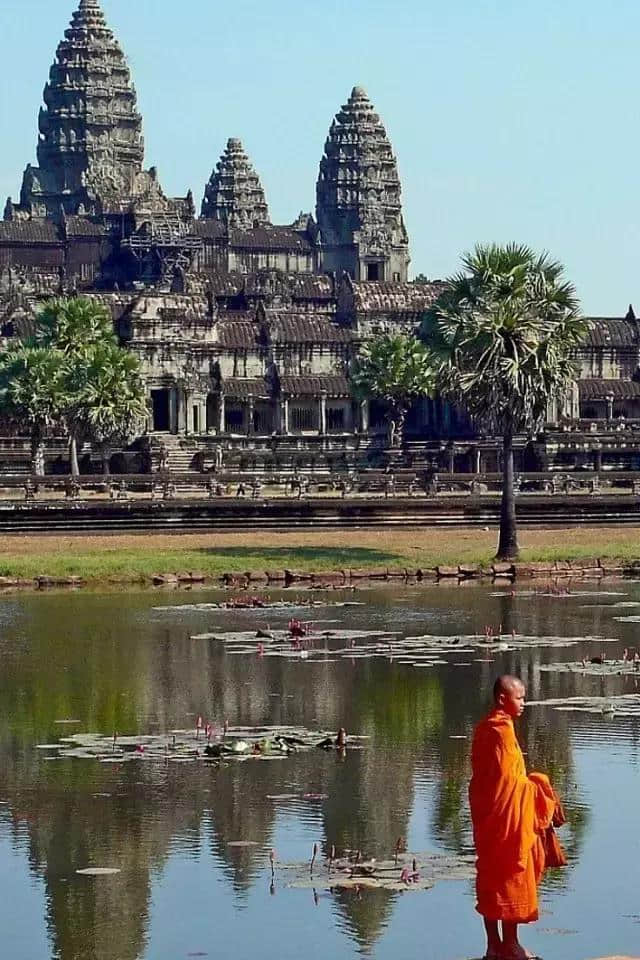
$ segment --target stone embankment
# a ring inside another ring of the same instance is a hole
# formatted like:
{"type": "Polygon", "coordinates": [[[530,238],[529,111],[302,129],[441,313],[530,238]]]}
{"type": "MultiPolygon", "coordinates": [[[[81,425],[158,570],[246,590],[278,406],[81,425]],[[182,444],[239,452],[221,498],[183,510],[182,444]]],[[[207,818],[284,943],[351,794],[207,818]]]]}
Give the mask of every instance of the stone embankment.
{"type": "MultiPolygon", "coordinates": [[[[155,501],[134,499],[126,501],[68,501],[0,503],[0,532],[8,534],[34,534],[107,532],[111,533],[177,531],[273,531],[389,528],[410,529],[415,527],[478,528],[497,527],[500,520],[500,499],[451,495],[430,499],[372,497],[352,500],[332,498],[253,500],[242,498],[155,501]]],[[[523,526],[569,527],[582,524],[603,526],[640,524],[640,496],[527,495],[519,498],[517,504],[518,523],[523,526]]]]}
{"type": "MultiPolygon", "coordinates": [[[[515,583],[522,580],[555,581],[591,581],[607,577],[640,577],[640,559],[617,561],[609,559],[587,558],[573,561],[500,563],[496,562],[486,566],[465,564],[428,567],[387,567],[317,571],[303,571],[290,569],[268,570],[254,570],[213,575],[197,571],[160,572],[142,581],[156,586],[205,584],[236,589],[285,588],[296,586],[309,589],[335,588],[355,588],[364,582],[410,583],[429,582],[460,583],[476,579],[515,583]]],[[[43,589],[54,587],[80,587],[88,584],[81,576],[57,577],[42,575],[31,579],[0,577],[0,589],[18,588],[43,589]]],[[[140,582],[141,577],[105,577],[105,583],[140,582]]]]}

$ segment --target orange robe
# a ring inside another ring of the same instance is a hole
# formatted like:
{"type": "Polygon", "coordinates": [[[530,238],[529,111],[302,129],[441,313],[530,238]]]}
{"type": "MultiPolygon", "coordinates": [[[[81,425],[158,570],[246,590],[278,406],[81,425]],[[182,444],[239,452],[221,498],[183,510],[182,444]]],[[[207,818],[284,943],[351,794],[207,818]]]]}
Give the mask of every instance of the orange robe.
{"type": "Polygon", "coordinates": [[[474,839],[477,856],[477,911],[488,920],[527,924],[538,919],[538,904],[537,889],[545,867],[543,837],[552,820],[556,803],[556,798],[548,778],[541,774],[533,773],[527,776],[524,758],[516,737],[512,718],[501,710],[495,709],[476,727],[472,750],[472,778],[469,791],[474,839]]]}

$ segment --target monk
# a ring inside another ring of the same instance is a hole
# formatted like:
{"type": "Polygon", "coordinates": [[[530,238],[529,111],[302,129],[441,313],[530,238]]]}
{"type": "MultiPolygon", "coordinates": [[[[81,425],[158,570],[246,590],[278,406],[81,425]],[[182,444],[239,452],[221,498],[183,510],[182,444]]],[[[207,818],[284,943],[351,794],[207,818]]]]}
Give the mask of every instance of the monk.
{"type": "Polygon", "coordinates": [[[517,677],[503,675],[494,683],[494,707],[475,730],[472,749],[472,777],[469,794],[477,861],[477,911],[483,916],[487,938],[486,960],[525,960],[534,956],[518,942],[518,925],[538,920],[537,889],[545,867],[545,836],[552,823],[556,807],[561,808],[547,777],[541,774],[527,774],[523,755],[515,735],[514,720],[522,715],[525,705],[525,687],[517,677]]]}

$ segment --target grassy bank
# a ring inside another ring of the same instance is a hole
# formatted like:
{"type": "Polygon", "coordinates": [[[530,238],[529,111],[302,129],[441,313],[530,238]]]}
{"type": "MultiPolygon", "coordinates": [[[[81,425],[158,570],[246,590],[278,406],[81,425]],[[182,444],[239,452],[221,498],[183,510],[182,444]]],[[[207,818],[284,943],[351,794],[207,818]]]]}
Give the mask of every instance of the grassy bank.
{"type": "MultiPolygon", "coordinates": [[[[259,571],[289,568],[298,570],[317,571],[389,566],[429,567],[462,563],[487,564],[495,553],[496,531],[417,529],[413,530],[327,531],[297,533],[179,534],[173,535],[5,536],[0,544],[0,576],[20,578],[80,576],[89,581],[98,582],[113,579],[134,582],[151,578],[156,574],[197,571],[212,577],[227,572],[259,571]]],[[[567,560],[595,557],[611,560],[627,560],[640,557],[640,538],[636,529],[625,527],[580,527],[569,529],[526,529],[521,532],[522,559],[526,561],[567,560]]]]}

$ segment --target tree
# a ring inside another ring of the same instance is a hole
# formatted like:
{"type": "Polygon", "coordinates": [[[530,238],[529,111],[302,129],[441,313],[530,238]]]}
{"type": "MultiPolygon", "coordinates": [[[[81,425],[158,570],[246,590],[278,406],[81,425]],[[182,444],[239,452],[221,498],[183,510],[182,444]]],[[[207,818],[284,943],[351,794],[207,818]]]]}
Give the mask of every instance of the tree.
{"type": "Polygon", "coordinates": [[[54,348],[71,357],[77,357],[97,344],[117,343],[111,317],[103,306],[94,300],[79,297],[51,299],[35,318],[35,330],[32,341],[36,346],[54,348]]]}
{"type": "Polygon", "coordinates": [[[34,332],[17,347],[0,358],[0,411],[31,429],[32,443],[41,447],[45,430],[55,427],[66,429],[69,439],[69,455],[72,475],[79,475],[78,446],[85,440],[91,440],[101,448],[105,469],[110,445],[131,440],[146,415],[145,393],[139,374],[138,360],[134,355],[119,347],[110,315],[97,301],[85,298],[51,299],[35,319],[34,332]]]}
{"type": "Polygon", "coordinates": [[[138,360],[134,355],[112,343],[97,343],[86,352],[84,363],[72,366],[66,382],[67,396],[66,416],[70,431],[78,440],[89,439],[101,451],[104,473],[108,474],[109,455],[113,445],[128,443],[136,436],[144,422],[147,411],[145,390],[139,374],[138,360]]]}
{"type": "Polygon", "coordinates": [[[54,349],[31,347],[23,344],[6,351],[0,358],[0,409],[4,419],[11,421],[30,435],[32,472],[39,477],[44,473],[43,442],[47,433],[60,422],[63,406],[66,365],[64,354],[54,349]]]}
{"type": "Polygon", "coordinates": [[[574,351],[586,334],[588,322],[582,318],[574,286],[564,279],[564,267],[544,253],[538,255],[525,245],[506,245],[479,245],[462,259],[464,271],[448,279],[441,295],[426,314],[422,329],[422,338],[440,358],[440,387],[443,393],[464,404],[469,413],[503,438],[503,480],[498,559],[515,559],[518,555],[514,486],[513,437],[520,432],[537,433],[544,423],[549,398],[564,393],[577,374],[574,351]]]}
{"type": "Polygon", "coordinates": [[[79,476],[78,449],[84,438],[83,425],[77,411],[83,406],[79,390],[84,389],[84,377],[89,368],[96,369],[91,360],[94,349],[101,345],[117,345],[111,317],[104,307],[95,301],[87,298],[53,298],[36,317],[33,344],[43,348],[54,349],[63,353],[68,360],[70,380],[65,389],[66,402],[62,418],[69,438],[69,457],[72,475],[79,476]]]}
{"type": "Polygon", "coordinates": [[[384,334],[373,337],[363,348],[355,362],[351,375],[351,380],[354,392],[360,398],[377,397],[388,404],[389,446],[401,446],[406,412],[414,399],[432,394],[436,384],[436,367],[430,350],[414,336],[403,334],[384,334]]]}

